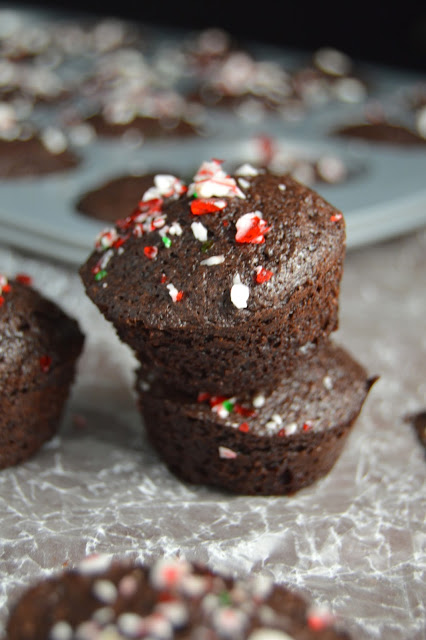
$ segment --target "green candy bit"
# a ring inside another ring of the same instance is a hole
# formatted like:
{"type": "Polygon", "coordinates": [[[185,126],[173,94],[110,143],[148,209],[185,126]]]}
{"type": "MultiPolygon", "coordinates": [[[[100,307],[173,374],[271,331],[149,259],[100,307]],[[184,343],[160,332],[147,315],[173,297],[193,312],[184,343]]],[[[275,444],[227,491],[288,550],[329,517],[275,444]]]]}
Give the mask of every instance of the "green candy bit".
{"type": "Polygon", "coordinates": [[[228,606],[232,604],[232,601],[230,595],[228,591],[222,591],[219,595],[219,601],[220,605],[224,606],[228,606]]]}
{"type": "Polygon", "coordinates": [[[166,236],[163,236],[162,239],[162,241],[166,248],[171,248],[169,247],[173,244],[172,243],[171,239],[166,236]]]}
{"type": "Polygon", "coordinates": [[[230,413],[233,411],[234,407],[234,403],[229,400],[225,400],[223,403],[223,407],[230,413]]]}
{"type": "Polygon", "coordinates": [[[95,279],[96,281],[100,281],[101,280],[107,276],[107,271],[105,270],[101,270],[95,274],[95,279]]]}
{"type": "Polygon", "coordinates": [[[207,253],[213,245],[213,240],[209,240],[202,244],[201,249],[201,250],[203,253],[207,253]]]}

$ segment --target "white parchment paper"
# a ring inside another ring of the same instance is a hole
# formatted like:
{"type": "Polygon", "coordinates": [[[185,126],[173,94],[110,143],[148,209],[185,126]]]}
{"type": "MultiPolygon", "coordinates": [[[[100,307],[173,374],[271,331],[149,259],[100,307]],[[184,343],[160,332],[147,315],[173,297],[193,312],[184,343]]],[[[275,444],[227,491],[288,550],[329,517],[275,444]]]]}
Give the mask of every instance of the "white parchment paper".
{"type": "Polygon", "coordinates": [[[187,486],[174,478],[163,466],[145,440],[132,391],[134,358],[85,295],[77,274],[68,268],[25,256],[0,246],[0,272],[32,274],[35,286],[79,320],[86,337],[85,348],[60,432],[36,457],[18,467],[0,471],[0,626],[5,624],[9,608],[25,587],[80,560],[86,553],[101,552],[136,556],[147,561],[166,553],[180,552],[190,559],[206,562],[215,570],[229,570],[240,577],[252,572],[270,573],[278,582],[291,586],[314,603],[327,605],[356,639],[413,640],[425,638],[426,494],[426,457],[410,425],[403,421],[406,414],[426,408],[426,232],[349,253],[347,260],[341,295],[340,327],[335,339],[348,348],[372,373],[382,376],[373,388],[341,458],[326,479],[292,497],[271,498],[233,497],[207,488],[187,486]]]}

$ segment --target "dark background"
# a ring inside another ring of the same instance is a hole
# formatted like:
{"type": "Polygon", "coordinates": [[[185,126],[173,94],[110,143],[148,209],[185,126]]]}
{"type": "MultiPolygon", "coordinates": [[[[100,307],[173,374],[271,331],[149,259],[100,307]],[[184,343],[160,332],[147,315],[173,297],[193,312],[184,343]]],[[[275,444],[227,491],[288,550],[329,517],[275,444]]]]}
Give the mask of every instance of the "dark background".
{"type": "Polygon", "coordinates": [[[333,46],[360,60],[375,62],[405,68],[426,71],[426,0],[400,2],[387,0],[366,2],[341,1],[337,3],[328,3],[324,0],[313,3],[301,0],[286,1],[250,0],[246,3],[230,0],[229,2],[193,0],[171,2],[156,0],[119,0],[115,4],[92,0],[76,0],[72,2],[39,2],[35,0],[24,4],[32,6],[72,9],[102,15],[114,15],[154,24],[187,28],[222,27],[237,37],[304,49],[313,49],[323,46],[333,46]]]}

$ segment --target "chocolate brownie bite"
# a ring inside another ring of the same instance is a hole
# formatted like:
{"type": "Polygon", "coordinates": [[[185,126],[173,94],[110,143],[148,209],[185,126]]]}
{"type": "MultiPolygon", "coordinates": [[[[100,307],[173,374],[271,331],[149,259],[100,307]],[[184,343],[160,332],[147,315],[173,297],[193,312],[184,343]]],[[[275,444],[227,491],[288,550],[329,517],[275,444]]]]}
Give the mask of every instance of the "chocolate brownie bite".
{"type": "Polygon", "coordinates": [[[340,128],[333,132],[337,136],[365,141],[368,143],[399,146],[404,147],[417,147],[426,145],[426,137],[423,137],[416,132],[400,124],[383,121],[383,122],[371,122],[349,124],[340,128]]]}
{"type": "Polygon", "coordinates": [[[88,295],[115,328],[120,338],[132,348],[140,361],[152,367],[158,375],[184,391],[197,391],[202,388],[211,393],[236,393],[259,388],[259,380],[270,389],[292,369],[307,343],[321,341],[337,328],[339,287],[345,251],[345,228],[342,214],[317,194],[289,177],[260,172],[249,166],[242,167],[235,178],[226,174],[218,160],[202,164],[189,188],[172,176],[159,176],[154,188],[145,193],[137,210],[98,238],[97,247],[80,271],[88,295]]]}
{"type": "Polygon", "coordinates": [[[149,567],[134,561],[113,561],[105,556],[89,556],[75,568],[46,579],[26,592],[11,612],[6,631],[6,640],[69,640],[88,638],[112,638],[116,639],[139,638],[214,640],[229,638],[240,640],[349,640],[349,634],[339,629],[331,613],[308,604],[301,596],[282,586],[274,584],[270,578],[262,575],[250,576],[244,580],[220,575],[203,566],[194,565],[184,559],[171,557],[158,560],[149,567]]]}
{"type": "Polygon", "coordinates": [[[11,280],[0,274],[0,402],[2,410],[0,417],[0,469],[17,464],[29,458],[48,440],[56,433],[75,373],[76,361],[82,349],[84,339],[76,321],[67,316],[57,305],[46,299],[26,283],[28,278],[20,276],[11,280]]]}
{"type": "Polygon", "coordinates": [[[136,116],[127,122],[122,123],[110,121],[101,114],[96,114],[87,119],[87,123],[92,126],[98,136],[103,137],[120,137],[127,133],[140,135],[143,138],[162,138],[172,136],[183,137],[196,135],[198,133],[197,128],[190,123],[181,118],[160,118],[148,116],[136,116]]]}
{"type": "Polygon", "coordinates": [[[29,137],[10,139],[0,138],[0,178],[28,178],[71,170],[78,166],[80,159],[68,146],[66,137],[59,129],[50,128],[38,135],[32,133],[29,137]]]}
{"type": "Polygon", "coordinates": [[[149,438],[161,458],[172,472],[183,480],[192,483],[215,486],[238,494],[270,495],[289,494],[309,485],[329,472],[339,456],[352,426],[375,379],[369,379],[364,369],[343,349],[328,342],[320,347],[314,348],[301,359],[293,374],[282,379],[272,393],[264,395],[261,385],[256,393],[237,396],[214,396],[201,390],[198,395],[182,394],[140,370],[137,385],[140,409],[149,438]]]}
{"type": "Polygon", "coordinates": [[[154,179],[157,172],[140,175],[123,175],[107,181],[82,195],[76,204],[76,210],[81,213],[89,217],[113,223],[117,220],[126,218],[130,212],[134,210],[144,193],[154,185],[154,179]]]}

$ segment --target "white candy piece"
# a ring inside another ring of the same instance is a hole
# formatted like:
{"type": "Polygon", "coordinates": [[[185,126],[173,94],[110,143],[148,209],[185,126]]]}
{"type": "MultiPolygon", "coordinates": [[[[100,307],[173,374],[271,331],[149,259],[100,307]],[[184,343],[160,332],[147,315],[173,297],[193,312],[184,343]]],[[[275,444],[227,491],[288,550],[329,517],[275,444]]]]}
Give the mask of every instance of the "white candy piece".
{"type": "Polygon", "coordinates": [[[285,632],[275,629],[262,628],[264,629],[257,629],[252,632],[248,638],[248,640],[294,640],[294,638],[285,632]]]}
{"type": "Polygon", "coordinates": [[[58,154],[62,153],[66,150],[68,145],[66,137],[63,132],[56,128],[52,127],[47,127],[41,134],[41,139],[43,144],[47,150],[54,154],[58,154]]]}
{"type": "Polygon", "coordinates": [[[73,630],[71,626],[68,622],[64,621],[56,622],[49,632],[49,640],[71,640],[73,637],[73,630]]]}
{"type": "Polygon", "coordinates": [[[230,295],[232,303],[239,309],[247,308],[247,302],[250,294],[250,290],[248,286],[241,283],[238,273],[234,278],[233,285],[232,284],[230,295]]]}
{"type": "Polygon", "coordinates": [[[203,265],[208,266],[212,266],[220,264],[224,262],[226,258],[222,255],[218,255],[216,256],[212,256],[208,258],[201,261],[200,264],[203,265]]]}
{"type": "Polygon", "coordinates": [[[200,222],[194,222],[191,224],[191,228],[195,238],[201,242],[206,242],[208,237],[208,231],[206,227],[200,222]]]}

